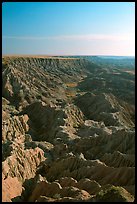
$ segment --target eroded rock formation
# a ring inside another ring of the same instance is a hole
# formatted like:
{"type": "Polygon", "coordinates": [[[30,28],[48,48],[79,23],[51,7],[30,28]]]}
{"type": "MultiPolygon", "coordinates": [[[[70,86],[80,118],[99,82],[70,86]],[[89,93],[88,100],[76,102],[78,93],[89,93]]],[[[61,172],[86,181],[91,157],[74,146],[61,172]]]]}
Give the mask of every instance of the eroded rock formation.
{"type": "Polygon", "coordinates": [[[133,202],[135,193],[135,129],[134,118],[135,114],[134,95],[134,75],[121,69],[102,68],[101,66],[87,60],[79,58],[43,57],[3,57],[2,78],[3,76],[2,95],[2,182],[2,202],[42,202],[99,202],[116,202],[120,201],[125,202],[133,202]],[[126,94],[126,84],[129,84],[126,94]]]}

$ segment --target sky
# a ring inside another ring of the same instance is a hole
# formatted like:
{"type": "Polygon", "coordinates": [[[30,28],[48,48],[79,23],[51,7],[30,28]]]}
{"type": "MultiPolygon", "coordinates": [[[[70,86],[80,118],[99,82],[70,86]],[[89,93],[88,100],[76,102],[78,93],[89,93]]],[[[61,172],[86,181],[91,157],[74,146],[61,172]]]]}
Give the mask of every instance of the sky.
{"type": "Polygon", "coordinates": [[[2,55],[14,54],[18,55],[23,54],[29,54],[59,55],[105,55],[128,56],[135,56],[135,2],[4,2],[2,5],[2,55]]]}

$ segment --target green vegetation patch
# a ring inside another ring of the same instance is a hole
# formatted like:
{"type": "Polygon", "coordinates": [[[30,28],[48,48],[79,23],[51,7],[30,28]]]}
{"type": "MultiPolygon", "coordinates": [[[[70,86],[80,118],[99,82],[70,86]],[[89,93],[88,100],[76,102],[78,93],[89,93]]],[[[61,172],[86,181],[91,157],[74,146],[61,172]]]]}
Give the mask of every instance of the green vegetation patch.
{"type": "Polygon", "coordinates": [[[118,187],[117,185],[117,187],[113,186],[107,186],[107,187],[103,189],[97,194],[96,198],[97,202],[133,202],[133,196],[123,188],[122,187],[118,187]]]}

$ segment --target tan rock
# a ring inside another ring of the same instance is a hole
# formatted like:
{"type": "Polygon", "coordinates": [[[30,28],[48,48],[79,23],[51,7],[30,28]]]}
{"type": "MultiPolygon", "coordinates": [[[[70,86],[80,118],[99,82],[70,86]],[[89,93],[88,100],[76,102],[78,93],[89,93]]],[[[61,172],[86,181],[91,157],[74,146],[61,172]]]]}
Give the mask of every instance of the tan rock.
{"type": "Polygon", "coordinates": [[[77,185],[77,181],[74,179],[70,177],[63,177],[59,179],[59,182],[62,187],[66,187],[71,186],[76,187],[77,185]]]}
{"type": "Polygon", "coordinates": [[[50,183],[45,181],[41,181],[43,182],[38,183],[32,193],[32,194],[29,199],[29,202],[34,202],[36,200],[41,196],[52,197],[57,194],[60,194],[60,190],[62,189],[61,185],[57,182],[54,182],[50,183]]]}
{"type": "Polygon", "coordinates": [[[29,149],[25,150],[21,149],[15,153],[11,156],[6,159],[2,164],[2,170],[5,175],[8,173],[9,175],[13,177],[16,176],[20,181],[24,182],[26,180],[24,179],[29,179],[34,177],[36,172],[37,168],[41,162],[45,160],[44,153],[40,148],[36,147],[35,149],[29,149]],[[25,168],[25,172],[24,170],[25,168]]]}
{"type": "Polygon", "coordinates": [[[81,179],[77,184],[77,186],[79,189],[83,189],[86,190],[89,194],[93,195],[91,194],[95,194],[100,190],[101,186],[100,184],[93,180],[87,179],[89,178],[83,178],[85,179],[81,179]]]}
{"type": "Polygon", "coordinates": [[[12,202],[12,199],[16,197],[21,196],[22,190],[22,185],[15,176],[14,178],[13,178],[9,176],[9,177],[3,180],[2,181],[2,202],[12,202]]]}
{"type": "Polygon", "coordinates": [[[64,187],[61,191],[60,193],[61,197],[69,197],[82,199],[86,199],[90,197],[90,194],[84,190],[81,190],[75,187],[71,186],[67,187],[64,187]]]}

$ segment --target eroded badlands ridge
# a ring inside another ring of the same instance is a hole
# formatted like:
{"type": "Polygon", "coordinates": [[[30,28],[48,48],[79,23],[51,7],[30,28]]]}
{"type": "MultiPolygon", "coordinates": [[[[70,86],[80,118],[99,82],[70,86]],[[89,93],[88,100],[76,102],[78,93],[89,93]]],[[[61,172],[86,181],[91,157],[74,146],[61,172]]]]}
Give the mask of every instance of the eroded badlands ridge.
{"type": "Polygon", "coordinates": [[[39,57],[8,56],[3,58],[2,66],[3,82],[2,92],[3,96],[2,101],[2,165],[2,198],[3,202],[7,201],[14,202],[62,202],[66,201],[71,202],[77,202],[81,201],[86,202],[110,201],[115,202],[120,201],[127,202],[134,201],[135,187],[135,135],[134,122],[135,110],[134,99],[135,95],[134,86],[134,74],[126,70],[108,67],[104,68],[97,64],[81,58],[39,57]]]}

